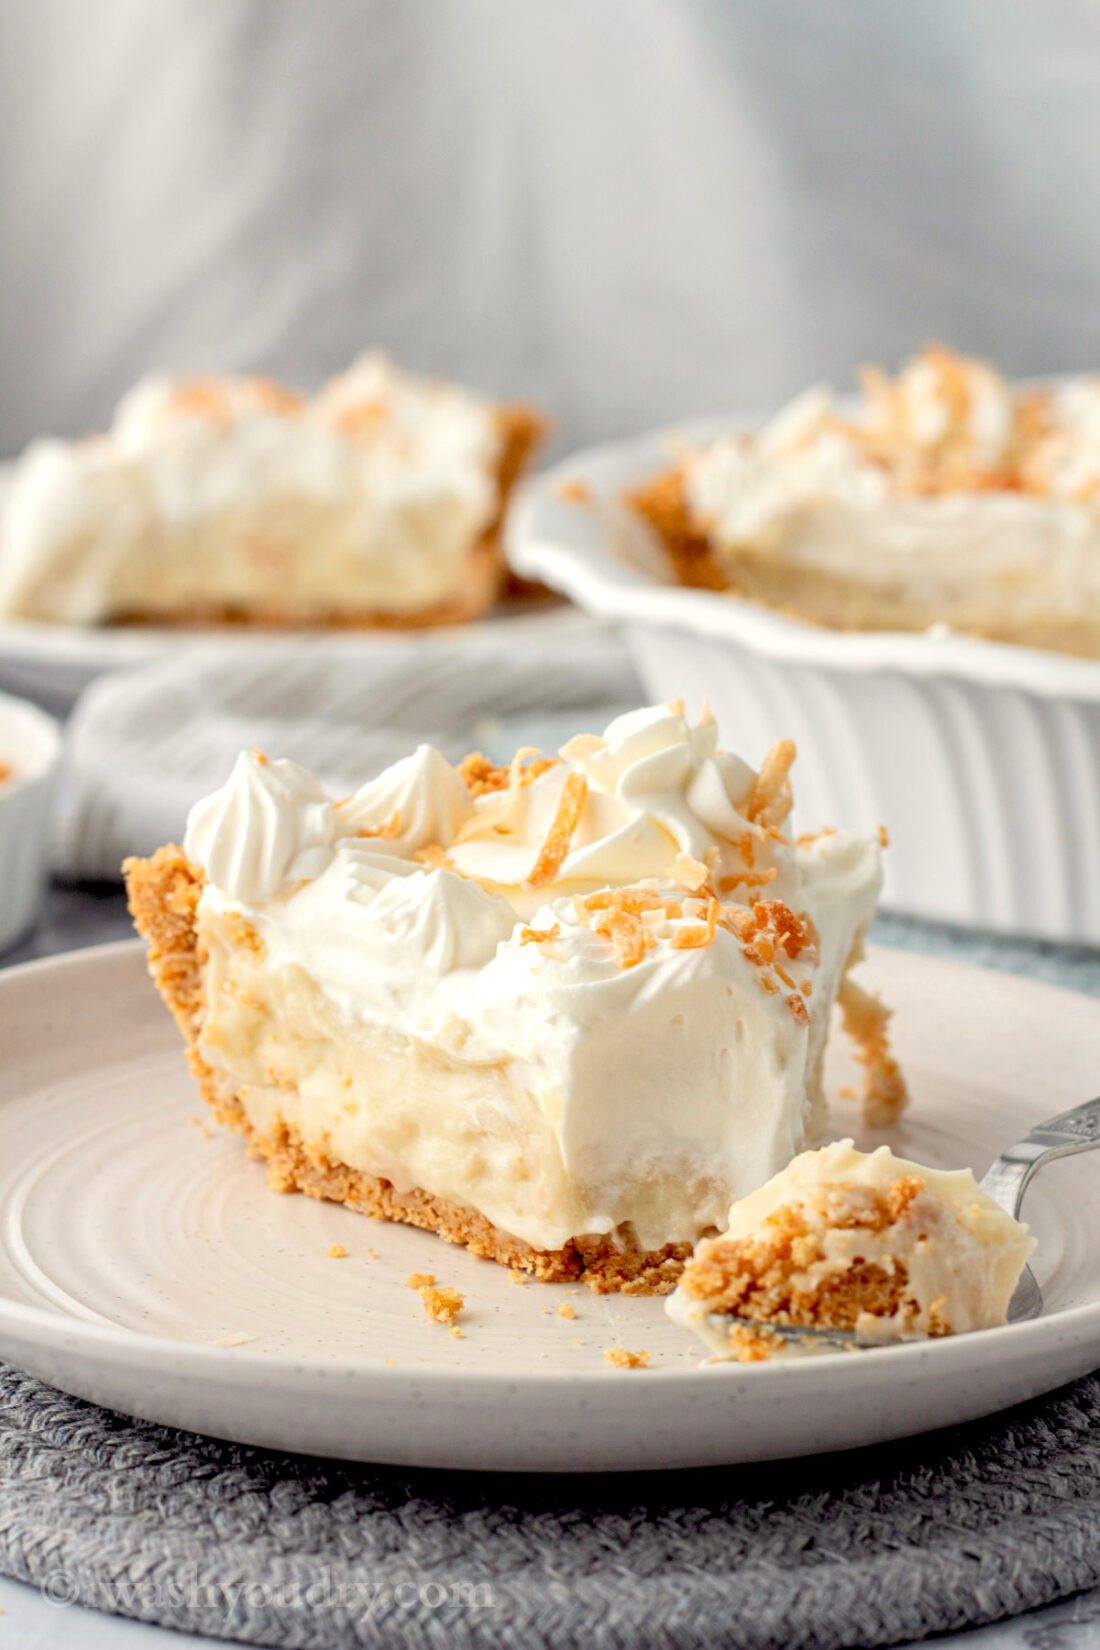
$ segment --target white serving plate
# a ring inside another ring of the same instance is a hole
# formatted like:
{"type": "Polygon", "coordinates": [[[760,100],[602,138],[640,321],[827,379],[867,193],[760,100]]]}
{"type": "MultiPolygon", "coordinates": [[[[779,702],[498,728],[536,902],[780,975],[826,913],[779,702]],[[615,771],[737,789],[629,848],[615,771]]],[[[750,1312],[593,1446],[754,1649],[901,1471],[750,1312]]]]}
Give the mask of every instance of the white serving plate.
{"type": "Polygon", "coordinates": [[[655,535],[621,503],[622,494],[669,465],[673,442],[694,444],[730,427],[730,421],[709,420],[582,452],[522,486],[509,519],[506,545],[513,568],[562,592],[592,614],[619,622],[652,699],[683,697],[694,710],[709,697],[729,747],[757,760],[778,737],[795,737],[801,751],[794,782],[800,828],[831,824],[869,830],[885,822],[893,845],[886,859],[885,904],[921,916],[1068,941],[1100,942],[1100,663],[950,633],[842,632],[811,625],[739,598],[679,586],[655,535]],[[559,492],[563,480],[584,482],[590,502],[570,503],[559,492]]]}
{"type": "MultiPolygon", "coordinates": [[[[126,942],[0,973],[0,1356],[72,1393],[134,1415],[252,1444],[354,1459],[455,1468],[574,1471],[728,1464],[866,1445],[979,1416],[1055,1388],[1100,1362],[1100,1154],[1056,1163],[1039,1177],[1025,1207],[1040,1245],[1034,1266],[1048,1303],[1041,1320],[935,1343],[781,1365],[703,1367],[655,1298],[594,1297],[583,1289],[511,1282],[508,1271],[408,1227],[384,1225],[309,1198],[276,1196],[236,1138],[193,1122],[200,1109],[174,1027],[149,983],[140,946],[126,942]],[[405,1277],[426,1270],[467,1295],[461,1340],[427,1320],[405,1277]],[[617,1343],[651,1352],[651,1368],[622,1372],[605,1365],[602,1350],[617,1343]],[[331,1244],[346,1245],[347,1259],[327,1258],[331,1244]],[[574,1305],[575,1319],[557,1316],[562,1301],[574,1305]]],[[[898,1043],[915,1091],[911,1115],[886,1137],[901,1152],[937,1165],[984,1168],[995,1152],[1037,1120],[1093,1093],[1100,1036],[1100,1002],[1027,982],[908,954],[875,951],[868,972],[897,1009],[898,1043]]],[[[851,1130],[854,1108],[836,1103],[837,1132],[851,1130]]],[[[834,1057],[829,1083],[847,1083],[851,1068],[834,1057]]]]}
{"type": "Polygon", "coordinates": [[[528,636],[575,629],[578,615],[571,608],[535,603],[500,607],[486,619],[469,624],[417,629],[363,629],[273,630],[244,626],[192,628],[145,625],[85,627],[42,622],[0,619],[0,688],[28,696],[57,715],[64,715],[92,681],[110,671],[173,659],[198,648],[208,652],[212,644],[224,647],[238,657],[278,641],[298,641],[304,646],[324,646],[335,641],[374,649],[415,641],[427,646],[489,638],[504,645],[521,645],[528,636]]]}

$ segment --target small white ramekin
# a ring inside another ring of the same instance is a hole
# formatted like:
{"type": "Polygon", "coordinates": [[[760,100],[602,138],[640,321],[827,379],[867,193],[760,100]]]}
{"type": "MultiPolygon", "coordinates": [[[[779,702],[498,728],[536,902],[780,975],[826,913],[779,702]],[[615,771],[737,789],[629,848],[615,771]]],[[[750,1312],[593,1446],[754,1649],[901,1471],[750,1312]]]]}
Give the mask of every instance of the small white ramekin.
{"type": "Polygon", "coordinates": [[[0,953],[16,941],[32,923],[43,891],[49,859],[51,814],[62,749],[59,725],[35,706],[23,700],[0,694],[0,761],[12,770],[11,777],[0,784],[0,953]]]}
{"type": "Polygon", "coordinates": [[[518,573],[564,593],[589,612],[618,622],[653,699],[683,698],[693,710],[709,698],[728,746],[755,760],[779,737],[794,737],[799,747],[795,784],[797,828],[807,831],[826,823],[870,831],[882,822],[890,833],[883,904],[899,912],[1064,941],[1100,944],[1100,663],[948,633],[838,632],[807,624],[741,599],[678,585],[654,533],[621,503],[621,495],[669,465],[671,441],[701,441],[721,427],[712,421],[582,452],[526,484],[516,499],[508,529],[508,557],[518,573]]]}

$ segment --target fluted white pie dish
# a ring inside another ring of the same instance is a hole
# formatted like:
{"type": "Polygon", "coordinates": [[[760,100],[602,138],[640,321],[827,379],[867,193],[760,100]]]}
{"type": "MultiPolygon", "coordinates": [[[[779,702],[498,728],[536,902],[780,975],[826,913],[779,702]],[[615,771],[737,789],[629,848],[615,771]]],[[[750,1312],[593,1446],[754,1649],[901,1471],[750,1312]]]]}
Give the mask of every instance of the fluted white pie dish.
{"type": "Polygon", "coordinates": [[[0,694],[0,769],[8,770],[8,776],[0,780],[0,952],[15,942],[30,925],[41,895],[48,863],[50,817],[61,750],[60,730],[52,718],[24,700],[0,694]]]}
{"type": "Polygon", "coordinates": [[[886,823],[890,833],[884,901],[892,910],[1063,941],[1100,943],[1100,662],[972,638],[942,629],[919,633],[833,631],[735,597],[680,586],[655,535],[622,501],[622,495],[669,465],[671,441],[702,441],[730,424],[714,420],[583,451],[525,485],[516,499],[507,534],[508,559],[522,576],[541,580],[590,612],[620,624],[651,698],[683,697],[692,711],[708,696],[731,743],[753,761],[781,736],[798,741],[797,817],[865,830],[886,823]]]}

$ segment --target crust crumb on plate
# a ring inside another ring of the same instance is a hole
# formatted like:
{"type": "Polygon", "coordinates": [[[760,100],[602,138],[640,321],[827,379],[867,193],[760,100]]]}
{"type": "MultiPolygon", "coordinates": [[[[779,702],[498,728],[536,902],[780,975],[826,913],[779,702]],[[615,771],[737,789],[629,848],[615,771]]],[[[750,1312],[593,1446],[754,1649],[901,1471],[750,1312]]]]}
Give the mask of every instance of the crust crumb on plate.
{"type": "Polygon", "coordinates": [[[604,1360],[614,1367],[620,1369],[637,1369],[649,1367],[650,1353],[646,1350],[631,1351],[620,1345],[612,1347],[605,1349],[603,1354],[604,1360]]]}
{"type": "Polygon", "coordinates": [[[435,1275],[414,1273],[406,1281],[406,1286],[419,1294],[429,1318],[452,1326],[464,1307],[465,1299],[462,1293],[452,1287],[435,1285],[435,1275]]]}
{"type": "Polygon", "coordinates": [[[855,1048],[855,1058],[864,1070],[863,1089],[865,1120],[870,1127],[884,1127],[894,1121],[907,1104],[908,1095],[905,1080],[889,1045],[888,1028],[891,1012],[880,1000],[849,978],[844,978],[837,998],[844,1028],[855,1048]]]}

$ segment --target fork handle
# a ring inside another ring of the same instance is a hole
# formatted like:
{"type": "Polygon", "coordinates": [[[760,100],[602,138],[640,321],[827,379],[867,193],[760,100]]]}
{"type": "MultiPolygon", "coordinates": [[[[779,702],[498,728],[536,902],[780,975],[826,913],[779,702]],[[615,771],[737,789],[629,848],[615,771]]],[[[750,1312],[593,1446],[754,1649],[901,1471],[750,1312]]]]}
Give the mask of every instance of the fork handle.
{"type": "Polygon", "coordinates": [[[1038,1167],[1053,1159],[1100,1147],[1100,1097],[1038,1124],[1021,1141],[1010,1147],[997,1158],[980,1182],[981,1189],[989,1195],[1013,1218],[1018,1218],[1025,1191],[1038,1167]]]}

